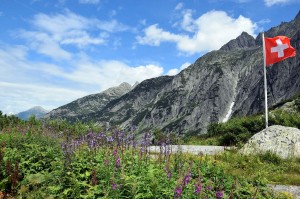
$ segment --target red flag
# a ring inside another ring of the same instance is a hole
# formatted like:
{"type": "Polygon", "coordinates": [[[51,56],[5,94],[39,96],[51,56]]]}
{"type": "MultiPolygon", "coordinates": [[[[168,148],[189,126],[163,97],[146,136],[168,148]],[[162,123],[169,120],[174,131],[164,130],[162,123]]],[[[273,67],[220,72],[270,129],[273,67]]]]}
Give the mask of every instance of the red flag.
{"type": "Polygon", "coordinates": [[[289,57],[292,57],[296,55],[296,51],[290,44],[290,40],[288,37],[282,36],[276,36],[278,37],[270,38],[265,38],[265,50],[266,62],[266,66],[276,63],[285,59],[289,57]]]}

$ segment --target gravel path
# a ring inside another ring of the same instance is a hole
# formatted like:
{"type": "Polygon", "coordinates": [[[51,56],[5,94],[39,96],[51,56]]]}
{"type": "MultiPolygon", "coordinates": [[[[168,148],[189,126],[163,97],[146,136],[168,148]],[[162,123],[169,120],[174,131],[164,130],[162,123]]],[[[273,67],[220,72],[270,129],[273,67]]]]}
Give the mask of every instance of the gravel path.
{"type": "MultiPolygon", "coordinates": [[[[213,155],[219,153],[224,152],[224,150],[229,149],[229,147],[217,146],[205,146],[187,145],[169,145],[165,148],[168,150],[172,153],[176,153],[179,152],[195,154],[196,155],[201,154],[205,155],[205,154],[209,155],[213,155]]],[[[157,153],[161,152],[160,151],[160,147],[158,146],[149,146],[150,152],[157,153]]]]}
{"type": "MultiPolygon", "coordinates": [[[[167,147],[162,150],[168,150],[172,153],[182,152],[185,153],[189,153],[199,155],[199,154],[208,155],[212,155],[223,152],[226,150],[230,149],[230,147],[218,146],[207,146],[189,145],[168,145],[167,147]]],[[[296,199],[300,199],[300,186],[296,186],[276,185],[267,185],[270,187],[275,191],[280,192],[286,192],[291,193],[294,197],[296,199]]],[[[159,153],[160,151],[160,147],[158,146],[150,146],[149,148],[150,152],[155,153],[159,153]]]]}

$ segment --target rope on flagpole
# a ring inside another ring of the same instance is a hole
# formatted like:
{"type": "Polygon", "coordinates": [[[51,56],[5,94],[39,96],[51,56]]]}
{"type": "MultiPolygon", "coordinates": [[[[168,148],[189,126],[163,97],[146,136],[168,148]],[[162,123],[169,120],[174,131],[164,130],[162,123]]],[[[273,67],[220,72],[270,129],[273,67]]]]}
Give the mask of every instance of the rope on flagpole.
{"type": "Polygon", "coordinates": [[[268,107],[267,92],[267,86],[266,71],[266,59],[265,46],[264,31],[262,34],[263,48],[264,64],[264,87],[265,103],[265,125],[267,129],[268,126],[268,107]]]}

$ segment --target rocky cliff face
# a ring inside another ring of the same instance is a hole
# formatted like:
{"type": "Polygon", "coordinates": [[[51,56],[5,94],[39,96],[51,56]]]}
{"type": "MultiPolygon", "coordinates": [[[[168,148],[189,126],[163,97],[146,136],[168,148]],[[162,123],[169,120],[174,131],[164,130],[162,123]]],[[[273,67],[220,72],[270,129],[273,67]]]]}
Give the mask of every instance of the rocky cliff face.
{"type": "Polygon", "coordinates": [[[44,116],[45,119],[55,118],[66,119],[70,121],[74,121],[81,115],[83,115],[99,111],[100,110],[104,107],[111,101],[117,98],[130,91],[131,89],[131,85],[127,83],[123,83],[119,85],[120,86],[110,88],[100,93],[96,94],[89,95],[82,98],[76,100],[70,103],[53,110],[44,116]]]}
{"type": "MultiPolygon", "coordinates": [[[[90,111],[90,113],[77,115],[76,118],[85,121],[109,122],[124,127],[132,125],[137,125],[139,129],[158,128],[168,131],[173,131],[179,133],[195,132],[196,133],[205,133],[208,125],[213,122],[221,122],[226,120],[232,116],[239,116],[248,115],[260,112],[264,110],[263,64],[262,42],[260,34],[256,39],[246,33],[242,33],[239,37],[226,44],[219,50],[208,53],[200,58],[193,64],[175,76],[164,76],[143,81],[132,90],[119,98],[112,100],[103,107],[97,107],[97,110],[90,111]]],[[[282,24],[265,32],[265,37],[272,37],[278,35],[285,35],[291,38],[291,44],[297,49],[297,56],[275,64],[267,69],[269,107],[300,92],[300,12],[293,21],[282,24]]]]}

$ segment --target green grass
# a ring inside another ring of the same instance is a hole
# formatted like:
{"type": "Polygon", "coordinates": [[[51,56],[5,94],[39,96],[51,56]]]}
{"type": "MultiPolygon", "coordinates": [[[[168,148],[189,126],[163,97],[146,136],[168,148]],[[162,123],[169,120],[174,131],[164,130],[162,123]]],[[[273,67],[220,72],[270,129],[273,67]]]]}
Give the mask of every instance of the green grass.
{"type": "Polygon", "coordinates": [[[264,181],[270,184],[274,184],[295,185],[300,186],[300,159],[298,158],[282,159],[274,154],[268,153],[263,154],[246,156],[242,155],[236,151],[229,151],[216,157],[217,163],[219,165],[223,168],[226,173],[236,176],[242,176],[249,180],[255,180],[259,175],[266,180],[264,181]]]}

